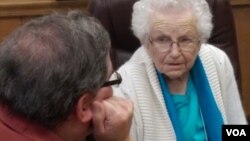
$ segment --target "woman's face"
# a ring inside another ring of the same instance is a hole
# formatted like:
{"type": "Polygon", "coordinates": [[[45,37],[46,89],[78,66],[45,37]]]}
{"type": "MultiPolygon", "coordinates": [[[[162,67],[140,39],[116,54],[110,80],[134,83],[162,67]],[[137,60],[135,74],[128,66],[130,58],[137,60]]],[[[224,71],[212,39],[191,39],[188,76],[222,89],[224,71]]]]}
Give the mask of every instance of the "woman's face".
{"type": "Polygon", "coordinates": [[[152,58],[155,65],[158,70],[166,75],[170,79],[179,79],[183,78],[188,75],[188,71],[189,72],[193,65],[199,50],[200,44],[198,35],[196,27],[196,21],[191,12],[189,11],[182,10],[182,12],[169,11],[163,14],[161,13],[155,13],[152,19],[151,28],[147,43],[146,44],[147,50],[149,54],[152,58]]]}

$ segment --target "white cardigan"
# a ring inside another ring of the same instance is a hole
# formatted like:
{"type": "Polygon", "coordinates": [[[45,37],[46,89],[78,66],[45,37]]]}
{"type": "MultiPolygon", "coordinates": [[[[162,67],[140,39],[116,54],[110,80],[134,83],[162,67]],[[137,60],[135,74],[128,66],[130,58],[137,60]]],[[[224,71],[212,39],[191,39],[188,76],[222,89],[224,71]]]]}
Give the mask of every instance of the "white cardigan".
{"type": "MultiPolygon", "coordinates": [[[[148,55],[144,47],[140,47],[133,55],[130,60],[120,67],[118,71],[121,75],[123,79],[122,82],[118,88],[114,88],[114,94],[131,99],[134,103],[134,116],[131,130],[131,134],[133,141],[175,141],[176,139],[172,124],[167,111],[157,75],[152,60],[148,55]]],[[[241,102],[231,63],[225,53],[219,49],[213,46],[206,44],[202,44],[199,54],[207,76],[215,99],[219,109],[222,114],[223,118],[225,124],[247,124],[243,108],[241,102]]]]}

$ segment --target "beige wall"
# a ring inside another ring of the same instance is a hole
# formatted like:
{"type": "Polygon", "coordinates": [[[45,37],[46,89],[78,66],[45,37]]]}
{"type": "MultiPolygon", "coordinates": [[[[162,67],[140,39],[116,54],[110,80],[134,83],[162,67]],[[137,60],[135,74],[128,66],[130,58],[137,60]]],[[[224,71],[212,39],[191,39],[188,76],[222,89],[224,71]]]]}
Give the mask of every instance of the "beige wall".
{"type": "Polygon", "coordinates": [[[66,11],[70,9],[82,9],[86,8],[87,4],[87,0],[0,0],[0,41],[10,32],[16,27],[31,18],[53,12],[54,11],[66,11]]]}

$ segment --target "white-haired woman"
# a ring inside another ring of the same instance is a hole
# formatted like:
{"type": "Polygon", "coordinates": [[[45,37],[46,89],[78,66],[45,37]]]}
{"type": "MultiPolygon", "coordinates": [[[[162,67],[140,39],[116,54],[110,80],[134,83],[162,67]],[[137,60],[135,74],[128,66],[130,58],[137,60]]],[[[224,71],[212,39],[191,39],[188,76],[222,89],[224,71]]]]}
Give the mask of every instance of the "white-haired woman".
{"type": "Polygon", "coordinates": [[[133,55],[131,59],[117,70],[122,74],[123,81],[118,90],[120,94],[131,99],[135,105],[134,118],[131,133],[133,137],[134,141],[174,141],[172,140],[184,141],[221,140],[221,129],[223,124],[247,124],[238,89],[235,79],[232,66],[226,54],[219,49],[206,43],[210,35],[212,28],[212,17],[208,5],[205,0],[140,0],[133,5],[132,24],[132,30],[142,45],[133,55]]]}

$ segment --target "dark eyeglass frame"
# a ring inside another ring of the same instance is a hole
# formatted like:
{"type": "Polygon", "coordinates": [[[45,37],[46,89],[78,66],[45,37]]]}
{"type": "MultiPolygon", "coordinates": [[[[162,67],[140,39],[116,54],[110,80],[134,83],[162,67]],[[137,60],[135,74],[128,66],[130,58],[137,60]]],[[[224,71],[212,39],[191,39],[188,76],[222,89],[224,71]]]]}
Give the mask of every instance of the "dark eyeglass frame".
{"type": "Polygon", "coordinates": [[[118,85],[122,82],[122,78],[120,74],[119,73],[115,71],[116,72],[114,72],[117,77],[117,79],[115,80],[106,81],[102,86],[102,87],[106,87],[114,85],[118,85]]]}

